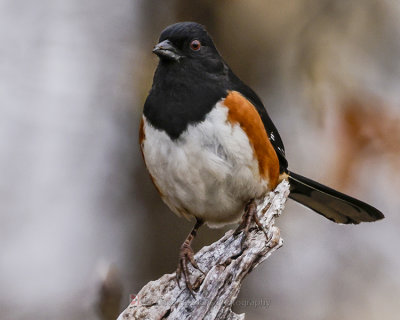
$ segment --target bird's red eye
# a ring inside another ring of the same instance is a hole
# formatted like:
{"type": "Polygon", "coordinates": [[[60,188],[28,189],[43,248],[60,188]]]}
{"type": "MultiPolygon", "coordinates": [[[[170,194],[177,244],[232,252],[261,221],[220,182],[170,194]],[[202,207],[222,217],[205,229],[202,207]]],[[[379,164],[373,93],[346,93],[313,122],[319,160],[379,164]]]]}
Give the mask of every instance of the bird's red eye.
{"type": "Polygon", "coordinates": [[[200,50],[201,46],[201,44],[199,40],[193,40],[192,42],[191,40],[190,47],[193,51],[197,51],[200,50]]]}

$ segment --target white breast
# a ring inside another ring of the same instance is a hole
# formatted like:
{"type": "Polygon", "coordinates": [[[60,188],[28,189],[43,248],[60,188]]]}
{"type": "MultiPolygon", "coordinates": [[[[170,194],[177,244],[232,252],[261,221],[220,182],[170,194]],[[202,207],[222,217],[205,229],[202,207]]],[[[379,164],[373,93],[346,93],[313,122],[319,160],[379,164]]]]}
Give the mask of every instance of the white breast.
{"type": "Polygon", "coordinates": [[[172,140],[164,131],[156,129],[143,116],[143,126],[145,138],[141,145],[147,167],[165,202],[176,214],[188,217],[194,216],[205,220],[209,226],[216,227],[229,223],[237,222],[240,218],[243,209],[246,202],[253,198],[258,197],[268,191],[267,181],[261,179],[259,174],[258,163],[254,157],[252,148],[246,135],[239,125],[231,125],[227,120],[228,109],[219,102],[216,107],[207,115],[204,121],[195,125],[189,125],[188,129],[176,140],[172,140]]]}

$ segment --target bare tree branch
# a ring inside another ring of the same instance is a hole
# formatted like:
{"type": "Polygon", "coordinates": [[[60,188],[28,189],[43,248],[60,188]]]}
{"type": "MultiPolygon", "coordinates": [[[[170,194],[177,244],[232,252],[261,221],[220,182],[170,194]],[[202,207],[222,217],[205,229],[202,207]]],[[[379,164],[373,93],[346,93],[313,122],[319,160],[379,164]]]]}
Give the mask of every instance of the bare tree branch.
{"type": "Polygon", "coordinates": [[[197,284],[198,289],[194,296],[186,289],[184,282],[181,278],[180,286],[177,285],[176,274],[166,274],[156,281],[151,281],[142,288],[135,299],[119,317],[118,320],[148,319],[200,319],[219,319],[224,320],[229,319],[233,320],[244,319],[244,314],[239,315],[232,312],[232,307],[238,295],[242,282],[246,275],[267,258],[283,244],[279,229],[274,225],[276,217],[282,213],[286,201],[289,194],[289,185],[288,181],[283,181],[263,199],[257,200],[257,214],[268,236],[268,240],[264,231],[252,227],[248,236],[244,241],[244,245],[241,249],[241,241],[244,236],[243,232],[235,236],[233,230],[228,231],[221,239],[214,243],[201,249],[195,256],[198,265],[205,275],[190,266],[191,276],[191,283],[197,284]]]}

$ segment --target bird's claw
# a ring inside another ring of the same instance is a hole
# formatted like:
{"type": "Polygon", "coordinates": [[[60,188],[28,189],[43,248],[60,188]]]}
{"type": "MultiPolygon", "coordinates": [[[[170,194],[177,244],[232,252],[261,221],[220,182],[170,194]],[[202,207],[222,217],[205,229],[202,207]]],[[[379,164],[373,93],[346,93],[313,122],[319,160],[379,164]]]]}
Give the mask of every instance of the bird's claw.
{"type": "Polygon", "coordinates": [[[194,296],[194,291],[199,285],[199,281],[196,281],[194,285],[192,285],[189,278],[190,274],[188,267],[188,263],[190,262],[194,268],[200,271],[203,275],[205,274],[199,267],[197,263],[194,258],[194,254],[193,250],[190,245],[185,242],[181,247],[179,255],[179,261],[178,266],[176,272],[176,277],[179,289],[180,285],[179,283],[182,276],[184,277],[186,286],[192,295],[194,296]]]}
{"type": "Polygon", "coordinates": [[[257,215],[257,208],[256,204],[254,200],[250,200],[247,204],[245,208],[245,212],[243,216],[242,220],[240,224],[234,232],[233,235],[238,235],[241,231],[242,233],[243,230],[244,234],[241,241],[241,247],[242,253],[246,247],[245,246],[245,241],[247,238],[250,232],[250,226],[253,221],[254,221],[256,225],[265,235],[267,240],[269,239],[268,235],[260,221],[257,215]]]}

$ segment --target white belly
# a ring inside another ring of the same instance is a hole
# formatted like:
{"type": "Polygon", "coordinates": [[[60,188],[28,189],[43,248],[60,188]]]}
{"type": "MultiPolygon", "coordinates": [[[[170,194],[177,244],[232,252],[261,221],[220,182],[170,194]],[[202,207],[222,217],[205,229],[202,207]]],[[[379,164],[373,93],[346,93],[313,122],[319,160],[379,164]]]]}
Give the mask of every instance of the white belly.
{"type": "Polygon", "coordinates": [[[176,140],[171,140],[169,136],[163,131],[156,129],[143,118],[145,139],[142,144],[143,155],[148,169],[165,202],[176,214],[188,217],[193,216],[203,219],[210,227],[217,227],[229,223],[237,222],[247,201],[261,196],[268,191],[268,181],[262,180],[259,174],[258,163],[254,156],[252,148],[245,133],[238,124],[232,126],[227,120],[228,109],[220,102],[206,117],[204,121],[195,125],[189,125],[188,129],[176,140]]]}

